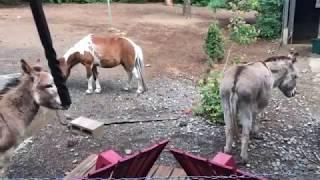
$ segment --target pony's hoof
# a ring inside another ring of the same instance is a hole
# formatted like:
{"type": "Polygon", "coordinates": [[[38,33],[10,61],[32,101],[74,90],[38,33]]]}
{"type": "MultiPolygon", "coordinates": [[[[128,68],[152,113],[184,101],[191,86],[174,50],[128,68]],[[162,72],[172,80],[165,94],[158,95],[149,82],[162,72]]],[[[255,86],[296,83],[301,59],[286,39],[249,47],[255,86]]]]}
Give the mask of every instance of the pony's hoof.
{"type": "Polygon", "coordinates": [[[85,93],[88,94],[92,94],[93,92],[93,90],[92,89],[88,89],[88,91],[87,89],[85,93]]]}
{"type": "Polygon", "coordinates": [[[101,93],[101,89],[95,89],[95,91],[93,91],[97,94],[100,94],[101,93]]]}

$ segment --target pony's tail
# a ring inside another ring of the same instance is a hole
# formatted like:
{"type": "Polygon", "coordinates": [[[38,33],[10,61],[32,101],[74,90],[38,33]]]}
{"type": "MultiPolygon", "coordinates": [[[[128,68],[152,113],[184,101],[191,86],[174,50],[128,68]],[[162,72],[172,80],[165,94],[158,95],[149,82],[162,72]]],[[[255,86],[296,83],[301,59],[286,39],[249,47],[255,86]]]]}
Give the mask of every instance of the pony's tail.
{"type": "Polygon", "coordinates": [[[237,112],[238,96],[236,92],[232,91],[230,94],[229,104],[231,116],[230,115],[231,121],[231,129],[233,133],[233,136],[236,138],[238,138],[239,134],[239,131],[237,119],[237,112]]]}
{"type": "Polygon", "coordinates": [[[144,64],[143,55],[141,47],[140,47],[137,45],[135,45],[135,67],[137,70],[141,79],[141,81],[145,92],[147,89],[147,88],[144,81],[144,64]]]}

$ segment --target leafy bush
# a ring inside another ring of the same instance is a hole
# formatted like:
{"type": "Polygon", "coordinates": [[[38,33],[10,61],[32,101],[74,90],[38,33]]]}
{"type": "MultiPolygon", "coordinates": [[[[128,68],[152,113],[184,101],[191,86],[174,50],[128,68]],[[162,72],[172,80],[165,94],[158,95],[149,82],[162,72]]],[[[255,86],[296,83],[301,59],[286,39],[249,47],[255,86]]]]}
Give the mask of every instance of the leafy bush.
{"type": "Polygon", "coordinates": [[[215,11],[217,10],[215,9],[221,8],[225,8],[226,6],[226,0],[210,0],[210,1],[208,5],[208,6],[215,11]]]}
{"type": "Polygon", "coordinates": [[[260,32],[259,36],[266,39],[274,39],[279,37],[281,33],[282,23],[281,24],[282,6],[282,0],[259,0],[259,6],[258,10],[259,14],[258,14],[256,27],[260,32]]]}
{"type": "Polygon", "coordinates": [[[226,6],[228,9],[244,11],[257,10],[259,6],[259,2],[258,1],[260,0],[226,0],[226,6]]]}
{"type": "Polygon", "coordinates": [[[208,79],[206,84],[202,80],[199,84],[199,89],[201,97],[200,102],[200,104],[192,111],[194,111],[196,115],[202,116],[207,118],[213,123],[218,124],[222,124],[224,123],[223,118],[223,112],[219,91],[219,84],[220,86],[219,80],[221,77],[221,73],[217,72],[214,72],[209,74],[208,79]]]}
{"type": "Polygon", "coordinates": [[[210,2],[210,0],[193,0],[192,3],[192,5],[201,6],[208,6],[208,5],[210,2]]]}
{"type": "Polygon", "coordinates": [[[145,3],[149,1],[147,0],[114,0],[114,2],[127,3],[145,3]]]}
{"type": "Polygon", "coordinates": [[[235,16],[230,19],[230,23],[228,26],[230,30],[230,39],[240,44],[250,44],[256,42],[257,38],[259,34],[255,27],[249,24],[246,24],[242,17],[240,16],[235,16]]]}
{"type": "Polygon", "coordinates": [[[214,62],[222,60],[224,58],[224,54],[225,50],[223,36],[219,27],[217,24],[218,23],[212,23],[209,27],[206,39],[205,40],[204,48],[205,52],[209,57],[208,62],[210,66],[212,66],[214,62]]]}

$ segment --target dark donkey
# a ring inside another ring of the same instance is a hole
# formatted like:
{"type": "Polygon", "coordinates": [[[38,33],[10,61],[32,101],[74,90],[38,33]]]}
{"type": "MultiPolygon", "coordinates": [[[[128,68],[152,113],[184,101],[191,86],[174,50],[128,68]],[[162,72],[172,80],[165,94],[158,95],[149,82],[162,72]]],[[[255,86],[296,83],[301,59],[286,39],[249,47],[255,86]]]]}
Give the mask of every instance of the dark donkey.
{"type": "Polygon", "coordinates": [[[293,97],[296,92],[296,87],[297,71],[294,65],[296,61],[297,53],[291,53],[287,56],[279,56],[271,57],[262,62],[251,63],[232,67],[226,72],[220,86],[220,94],[224,111],[224,119],[226,126],[226,144],[224,148],[225,152],[229,153],[231,150],[234,136],[238,136],[238,122],[237,118],[239,114],[240,125],[242,125],[241,148],[241,157],[244,163],[248,161],[248,148],[249,134],[253,129],[253,133],[256,134],[258,130],[258,122],[256,119],[257,114],[263,110],[267,105],[272,93],[272,88],[279,88],[286,97],[293,97]]]}

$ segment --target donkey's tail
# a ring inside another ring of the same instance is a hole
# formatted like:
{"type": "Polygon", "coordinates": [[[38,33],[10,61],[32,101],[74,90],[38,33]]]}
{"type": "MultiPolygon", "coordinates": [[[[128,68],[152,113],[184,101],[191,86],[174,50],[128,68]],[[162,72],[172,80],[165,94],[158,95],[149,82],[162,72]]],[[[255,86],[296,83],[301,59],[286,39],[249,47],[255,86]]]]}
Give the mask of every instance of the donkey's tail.
{"type": "Polygon", "coordinates": [[[238,102],[238,94],[236,92],[232,91],[231,93],[230,91],[230,95],[229,104],[231,116],[230,115],[231,121],[231,127],[232,127],[231,129],[233,133],[233,136],[236,138],[238,138],[239,134],[239,131],[237,119],[238,106],[237,108],[238,102]]]}
{"type": "Polygon", "coordinates": [[[141,47],[135,44],[134,48],[135,50],[135,67],[137,70],[140,76],[141,80],[144,90],[145,92],[147,89],[147,88],[144,81],[144,66],[143,53],[141,47]]]}

